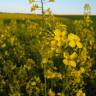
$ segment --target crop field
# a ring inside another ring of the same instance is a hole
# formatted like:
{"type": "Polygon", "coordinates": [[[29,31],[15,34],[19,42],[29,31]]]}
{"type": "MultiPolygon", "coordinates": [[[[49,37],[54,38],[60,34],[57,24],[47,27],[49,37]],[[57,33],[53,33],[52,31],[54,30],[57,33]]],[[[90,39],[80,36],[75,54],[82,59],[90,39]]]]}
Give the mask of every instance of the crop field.
{"type": "Polygon", "coordinates": [[[44,16],[42,15],[28,14],[4,13],[0,13],[0,96],[96,96],[96,16],[94,15],[92,16],[88,14],[80,15],[48,15],[44,16]]]}

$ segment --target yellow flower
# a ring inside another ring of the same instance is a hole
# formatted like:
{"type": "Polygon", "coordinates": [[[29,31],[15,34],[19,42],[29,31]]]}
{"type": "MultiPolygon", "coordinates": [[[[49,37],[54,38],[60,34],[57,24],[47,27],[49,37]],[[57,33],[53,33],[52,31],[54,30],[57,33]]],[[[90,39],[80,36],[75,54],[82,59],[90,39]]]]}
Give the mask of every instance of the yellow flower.
{"type": "Polygon", "coordinates": [[[55,36],[56,36],[60,37],[61,35],[61,31],[58,29],[57,28],[54,32],[55,36]]]}
{"type": "Polygon", "coordinates": [[[57,96],[66,96],[62,93],[57,93],[57,96]]]}
{"type": "Polygon", "coordinates": [[[85,69],[82,67],[80,67],[80,72],[83,73],[85,72],[85,69]]]}
{"type": "Polygon", "coordinates": [[[61,34],[61,39],[62,41],[66,41],[66,37],[67,31],[62,31],[61,34]]]}
{"type": "Polygon", "coordinates": [[[45,76],[49,79],[53,79],[55,76],[55,74],[49,70],[47,70],[46,75],[48,76],[45,76]]]}
{"type": "Polygon", "coordinates": [[[76,62],[74,60],[70,60],[70,62],[68,59],[64,59],[63,62],[65,65],[69,65],[73,67],[76,67],[76,62]]]}
{"type": "Polygon", "coordinates": [[[38,8],[40,7],[36,4],[34,4],[31,9],[31,11],[34,11],[38,8]]]}
{"type": "Polygon", "coordinates": [[[62,74],[60,73],[55,73],[55,78],[63,79],[62,78],[62,74]]]}
{"type": "Polygon", "coordinates": [[[55,93],[50,89],[49,88],[48,96],[55,96],[55,93]]]}
{"type": "Polygon", "coordinates": [[[80,43],[80,38],[76,35],[72,33],[71,32],[68,36],[69,46],[73,48],[77,46],[78,48],[82,48],[83,46],[81,42],[80,43]]]}
{"type": "Polygon", "coordinates": [[[75,77],[79,79],[81,76],[81,72],[79,71],[75,71],[75,75],[74,73],[75,77]]]}
{"type": "Polygon", "coordinates": [[[75,52],[70,55],[70,59],[74,59],[78,57],[76,56],[78,56],[76,52],[75,52]]]}
{"type": "Polygon", "coordinates": [[[76,63],[75,60],[77,57],[77,53],[75,52],[70,55],[69,54],[65,52],[64,54],[64,58],[63,63],[66,65],[73,66],[71,67],[76,67],[76,63]]]}
{"type": "Polygon", "coordinates": [[[36,84],[35,80],[34,82],[31,83],[32,86],[35,86],[36,84]]]}
{"type": "Polygon", "coordinates": [[[73,40],[69,42],[69,46],[73,48],[77,45],[76,44],[73,40]]]}
{"type": "Polygon", "coordinates": [[[67,32],[65,31],[61,31],[58,29],[57,28],[54,32],[55,36],[54,35],[54,40],[56,40],[60,42],[62,40],[64,40],[67,32]]]}
{"type": "Polygon", "coordinates": [[[71,76],[74,77],[74,82],[80,83],[82,75],[80,71],[74,69],[74,70],[71,71],[71,76]]]}
{"type": "Polygon", "coordinates": [[[80,89],[76,94],[76,96],[86,96],[86,94],[82,92],[82,89],[80,89]]]}
{"type": "Polygon", "coordinates": [[[6,47],[6,46],[5,42],[3,45],[1,45],[2,48],[6,47]]]}
{"type": "Polygon", "coordinates": [[[61,39],[59,35],[55,35],[57,36],[54,36],[54,40],[59,41],[61,40],[59,39],[61,39]]]}
{"type": "Polygon", "coordinates": [[[62,74],[60,73],[50,71],[52,70],[47,70],[46,75],[47,79],[52,79],[57,78],[62,79],[62,74]]]}
{"type": "Polygon", "coordinates": [[[51,42],[51,46],[56,46],[56,44],[57,44],[55,40],[54,40],[52,41],[51,42]]]}
{"type": "Polygon", "coordinates": [[[48,59],[44,58],[43,57],[42,62],[44,64],[48,62],[48,59]]]}
{"type": "Polygon", "coordinates": [[[82,48],[83,46],[81,42],[76,42],[78,48],[82,48]]]}
{"type": "Polygon", "coordinates": [[[67,31],[62,31],[62,35],[64,38],[67,33],[67,31]]]}

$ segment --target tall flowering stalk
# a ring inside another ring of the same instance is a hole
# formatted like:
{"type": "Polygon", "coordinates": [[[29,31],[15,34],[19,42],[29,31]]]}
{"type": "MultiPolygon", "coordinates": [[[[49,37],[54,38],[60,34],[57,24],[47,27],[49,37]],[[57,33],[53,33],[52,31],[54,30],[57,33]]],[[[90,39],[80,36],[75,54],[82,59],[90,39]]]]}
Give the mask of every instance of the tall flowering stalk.
{"type": "MultiPolygon", "coordinates": [[[[41,35],[43,34],[44,39],[45,37],[44,36],[46,27],[45,22],[45,14],[49,13],[47,14],[51,13],[50,9],[49,7],[46,11],[44,8],[44,6],[46,3],[53,2],[55,1],[53,0],[29,0],[30,5],[32,2],[33,4],[31,8],[31,10],[32,12],[37,10],[41,10],[42,19],[41,22],[41,27],[42,25],[41,30],[41,35]],[[36,5],[36,3],[37,3],[37,4],[36,5]]],[[[46,65],[48,60],[49,59],[44,57],[50,57],[46,55],[48,55],[48,52],[44,51],[46,46],[46,44],[43,45],[42,46],[41,50],[42,58],[42,62],[41,62],[43,66],[44,76],[44,96],[47,96],[47,85],[46,72],[46,65]]],[[[43,41],[42,39],[41,43],[43,41]]],[[[39,37],[41,38],[43,37],[39,37]]]]}

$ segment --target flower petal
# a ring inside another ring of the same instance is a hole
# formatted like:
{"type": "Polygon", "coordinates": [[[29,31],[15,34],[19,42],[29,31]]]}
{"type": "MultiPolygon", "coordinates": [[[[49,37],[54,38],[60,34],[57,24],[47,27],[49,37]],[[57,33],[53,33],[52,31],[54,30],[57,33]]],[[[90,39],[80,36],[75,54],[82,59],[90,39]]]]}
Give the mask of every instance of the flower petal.
{"type": "Polygon", "coordinates": [[[63,54],[64,58],[68,59],[69,57],[69,53],[65,52],[63,54]]]}
{"type": "Polygon", "coordinates": [[[69,64],[69,61],[66,59],[64,59],[63,62],[66,66],[67,65],[69,64]]]}
{"type": "Polygon", "coordinates": [[[76,42],[78,48],[82,48],[83,46],[81,42],[76,42]]]}
{"type": "Polygon", "coordinates": [[[58,29],[57,28],[54,32],[55,36],[59,36],[58,35],[60,36],[61,35],[61,31],[58,29]]]}
{"type": "Polygon", "coordinates": [[[72,67],[76,67],[76,62],[74,60],[70,60],[72,61],[69,61],[69,63],[72,67]]]}
{"type": "Polygon", "coordinates": [[[69,33],[71,34],[68,34],[68,39],[69,41],[74,40],[75,36],[73,33],[69,33]]]}
{"type": "Polygon", "coordinates": [[[76,56],[78,56],[76,52],[74,52],[70,55],[70,59],[74,59],[78,57],[76,56]]]}
{"type": "Polygon", "coordinates": [[[70,47],[74,48],[76,45],[77,44],[73,41],[70,41],[69,44],[70,47]]]}

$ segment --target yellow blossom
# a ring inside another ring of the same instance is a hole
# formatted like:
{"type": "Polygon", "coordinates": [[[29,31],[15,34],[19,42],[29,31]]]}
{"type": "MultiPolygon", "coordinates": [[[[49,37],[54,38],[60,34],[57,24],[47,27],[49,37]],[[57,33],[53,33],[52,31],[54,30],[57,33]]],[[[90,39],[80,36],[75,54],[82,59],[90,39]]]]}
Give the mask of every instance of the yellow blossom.
{"type": "Polygon", "coordinates": [[[57,93],[57,96],[66,96],[62,93],[57,93]]]}
{"type": "Polygon", "coordinates": [[[74,39],[78,40],[79,42],[80,40],[80,38],[76,35],[72,33],[71,32],[68,36],[68,38],[70,41],[74,39]]]}
{"type": "Polygon", "coordinates": [[[71,67],[76,67],[76,63],[75,60],[77,57],[77,53],[75,52],[70,55],[69,54],[65,52],[64,54],[64,58],[63,63],[66,65],[73,66],[71,67]]]}
{"type": "Polygon", "coordinates": [[[81,88],[76,94],[76,96],[86,96],[85,92],[84,94],[81,88]]]}
{"type": "Polygon", "coordinates": [[[46,73],[47,77],[46,75],[47,79],[52,79],[57,78],[62,79],[62,74],[61,73],[53,72],[49,70],[48,69],[46,73]]]}
{"type": "Polygon", "coordinates": [[[34,82],[31,83],[32,86],[35,86],[36,84],[35,80],[34,82]]]}
{"type": "Polygon", "coordinates": [[[75,77],[78,78],[82,77],[81,76],[81,72],[80,71],[76,71],[75,73],[75,77]]]}
{"type": "Polygon", "coordinates": [[[74,48],[76,45],[77,44],[73,41],[70,41],[69,44],[70,47],[74,48]]]}
{"type": "Polygon", "coordinates": [[[80,43],[80,38],[76,35],[72,33],[71,32],[68,36],[69,46],[73,48],[77,46],[78,48],[82,48],[83,46],[81,42],[80,43]]]}
{"type": "Polygon", "coordinates": [[[60,42],[60,40],[64,40],[67,32],[65,31],[61,31],[58,29],[57,28],[54,32],[55,36],[54,35],[54,40],[56,40],[60,42]]]}
{"type": "Polygon", "coordinates": [[[55,77],[61,79],[62,79],[62,74],[60,73],[55,73],[55,77]]]}
{"type": "Polygon", "coordinates": [[[80,67],[80,72],[83,73],[85,72],[85,69],[82,67],[80,67]]]}
{"type": "Polygon", "coordinates": [[[76,70],[72,70],[71,75],[73,78],[74,76],[74,81],[78,83],[80,83],[80,82],[82,75],[81,71],[76,70]]]}
{"type": "Polygon", "coordinates": [[[49,88],[48,96],[55,96],[55,93],[50,89],[49,88]]]}
{"type": "Polygon", "coordinates": [[[5,42],[3,45],[1,45],[2,48],[6,47],[6,46],[5,42]]]}
{"type": "Polygon", "coordinates": [[[61,39],[59,35],[55,35],[57,36],[54,36],[54,40],[59,41],[61,40],[59,39],[61,39]]]}
{"type": "Polygon", "coordinates": [[[51,42],[51,46],[56,46],[57,42],[54,40],[52,41],[51,42]]]}
{"type": "Polygon", "coordinates": [[[55,29],[54,32],[55,36],[59,36],[60,38],[61,32],[59,29],[55,29]]]}
{"type": "Polygon", "coordinates": [[[61,34],[61,39],[62,41],[66,41],[66,37],[67,31],[62,31],[61,34]]]}
{"type": "Polygon", "coordinates": [[[31,11],[34,11],[38,8],[40,7],[36,4],[34,4],[31,9],[31,11]]]}
{"type": "Polygon", "coordinates": [[[75,52],[70,55],[70,59],[74,59],[78,57],[76,56],[78,56],[76,52],[75,52]]]}
{"type": "Polygon", "coordinates": [[[81,42],[76,42],[78,48],[82,48],[83,46],[81,42]]]}
{"type": "Polygon", "coordinates": [[[48,69],[46,73],[47,75],[48,80],[49,79],[53,79],[55,76],[55,74],[49,70],[48,69]]]}
{"type": "Polygon", "coordinates": [[[64,59],[63,62],[65,65],[70,65],[68,66],[76,67],[76,62],[74,60],[70,60],[70,62],[68,59],[64,59]]]}

